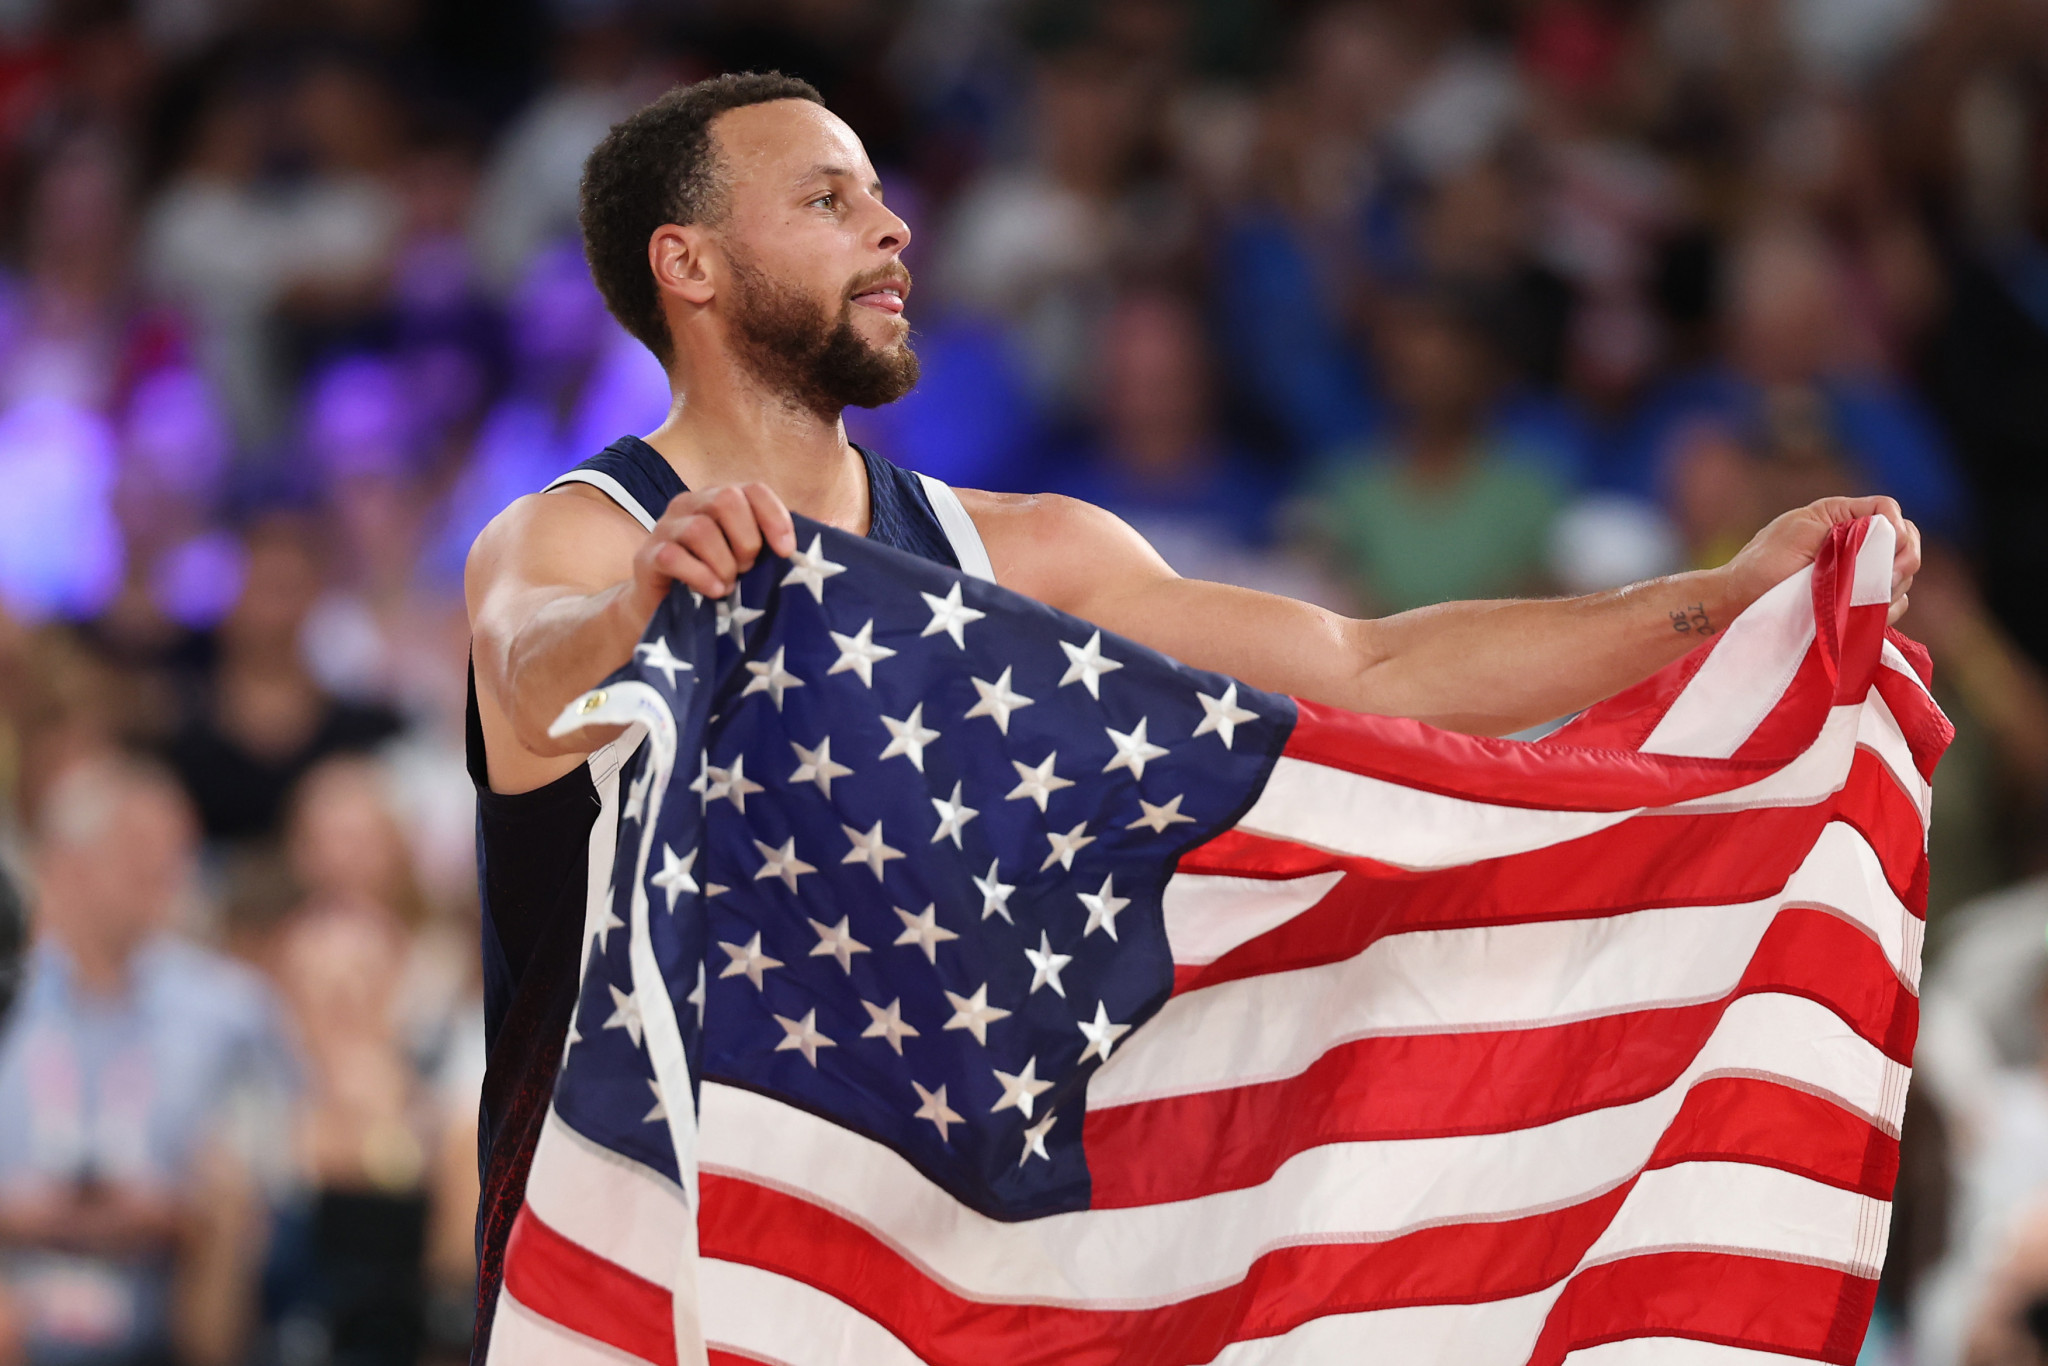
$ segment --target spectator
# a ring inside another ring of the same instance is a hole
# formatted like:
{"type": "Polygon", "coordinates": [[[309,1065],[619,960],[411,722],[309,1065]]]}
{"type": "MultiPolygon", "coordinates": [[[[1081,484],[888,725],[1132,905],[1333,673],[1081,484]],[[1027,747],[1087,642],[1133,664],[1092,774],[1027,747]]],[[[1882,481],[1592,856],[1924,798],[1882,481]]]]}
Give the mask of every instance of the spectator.
{"type": "Polygon", "coordinates": [[[1379,355],[1396,421],[1388,439],[1334,452],[1305,512],[1311,536],[1329,552],[1335,566],[1378,611],[1395,612],[1452,599],[1510,596],[1542,587],[1549,535],[1568,491],[1547,467],[1498,442],[1486,422],[1502,365],[1487,332],[1483,300],[1459,292],[1441,290],[1394,299],[1381,320],[1379,355]]]}
{"type": "Polygon", "coordinates": [[[1105,322],[1101,344],[1100,416],[1094,441],[1072,454],[1062,490],[1115,512],[1133,526],[1183,575],[1314,597],[1330,598],[1333,587],[1274,552],[1271,518],[1279,483],[1225,440],[1215,425],[1215,372],[1199,316],[1188,301],[1173,295],[1141,292],[1118,301],[1105,322]]]}
{"type": "Polygon", "coordinates": [[[192,885],[196,825],[189,804],[167,776],[127,760],[75,766],[48,793],[36,831],[37,939],[22,1000],[0,1046],[0,1239],[7,1246],[5,1280],[18,1301],[31,1361],[150,1362],[168,1356],[196,1363],[234,1361],[247,1329],[262,1231],[243,1161],[227,1134],[229,1118],[282,1093],[289,1074],[273,999],[256,976],[171,932],[192,885]]]}
{"type": "Polygon", "coordinates": [[[279,515],[257,522],[246,537],[247,568],[241,595],[215,634],[217,659],[200,705],[170,744],[169,759],[196,803],[206,835],[215,840],[250,840],[274,835],[281,825],[286,798],[295,781],[321,759],[333,753],[365,750],[396,734],[402,725],[395,713],[379,705],[341,701],[324,692],[307,665],[304,636],[307,619],[322,590],[322,566],[311,543],[311,528],[303,519],[279,515]]]}

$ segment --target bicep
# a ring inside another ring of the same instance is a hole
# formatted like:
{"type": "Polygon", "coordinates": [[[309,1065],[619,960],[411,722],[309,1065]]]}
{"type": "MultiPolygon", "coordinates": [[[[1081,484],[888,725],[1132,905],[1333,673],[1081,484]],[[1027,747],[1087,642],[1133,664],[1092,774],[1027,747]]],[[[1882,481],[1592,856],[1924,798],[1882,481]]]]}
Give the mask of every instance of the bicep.
{"type": "Polygon", "coordinates": [[[645,533],[615,508],[555,492],[522,497],[493,519],[473,545],[465,566],[465,592],[480,683],[499,684],[507,652],[521,631],[558,603],[595,594],[632,575],[633,557],[645,533]]]}

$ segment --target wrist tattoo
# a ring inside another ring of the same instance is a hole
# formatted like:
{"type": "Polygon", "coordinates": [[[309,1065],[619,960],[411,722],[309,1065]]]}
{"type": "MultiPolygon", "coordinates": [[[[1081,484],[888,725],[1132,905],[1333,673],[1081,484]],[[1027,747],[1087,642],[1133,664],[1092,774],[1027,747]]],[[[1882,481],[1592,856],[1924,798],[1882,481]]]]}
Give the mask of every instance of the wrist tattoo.
{"type": "Polygon", "coordinates": [[[1697,603],[1688,608],[1668,613],[1676,632],[1710,636],[1716,633],[1716,629],[1703,605],[1697,603]]]}

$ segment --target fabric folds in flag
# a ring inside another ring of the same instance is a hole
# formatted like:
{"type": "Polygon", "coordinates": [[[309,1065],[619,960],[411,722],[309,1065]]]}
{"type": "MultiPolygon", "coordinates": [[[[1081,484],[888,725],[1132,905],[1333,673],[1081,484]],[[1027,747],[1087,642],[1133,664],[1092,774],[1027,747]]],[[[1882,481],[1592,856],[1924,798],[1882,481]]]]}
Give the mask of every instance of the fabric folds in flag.
{"type": "Polygon", "coordinates": [[[626,669],[570,709],[575,720],[627,726],[612,877],[592,886],[580,1003],[508,1256],[489,1358],[496,1363],[773,1362],[799,1366],[1403,1364],[1853,1362],[1874,1303],[1916,1025],[1931,775],[1951,731],[1930,696],[1925,653],[1885,627],[1893,535],[1883,521],[1839,527],[1818,558],[1678,664],[1535,744],[1473,738],[1274,696],[1182,665],[1003,590],[799,519],[802,552],[760,562],[721,603],[674,591],[626,669]]]}

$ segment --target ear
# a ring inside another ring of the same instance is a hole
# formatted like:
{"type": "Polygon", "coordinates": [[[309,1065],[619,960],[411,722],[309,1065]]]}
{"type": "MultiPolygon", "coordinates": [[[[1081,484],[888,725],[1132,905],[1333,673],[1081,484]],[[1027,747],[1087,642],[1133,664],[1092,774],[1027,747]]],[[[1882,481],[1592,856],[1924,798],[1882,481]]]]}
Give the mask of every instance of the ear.
{"type": "Polygon", "coordinates": [[[701,307],[709,303],[716,293],[715,278],[723,263],[722,256],[710,234],[700,225],[683,226],[668,224],[655,230],[648,243],[649,263],[659,292],[681,302],[701,307]]]}

